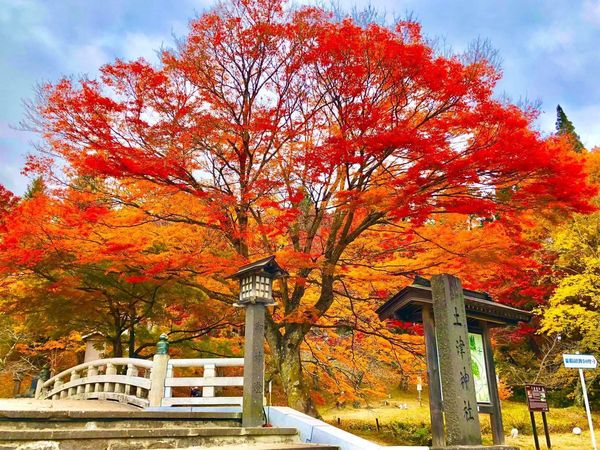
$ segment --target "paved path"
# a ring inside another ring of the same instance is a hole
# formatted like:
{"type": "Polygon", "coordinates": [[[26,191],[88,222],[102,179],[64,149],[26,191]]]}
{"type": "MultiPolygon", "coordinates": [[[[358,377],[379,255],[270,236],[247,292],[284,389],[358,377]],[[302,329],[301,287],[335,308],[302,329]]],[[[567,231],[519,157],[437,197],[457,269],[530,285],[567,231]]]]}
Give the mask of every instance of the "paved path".
{"type": "Polygon", "coordinates": [[[81,411],[83,405],[86,411],[139,411],[140,409],[136,407],[116,402],[98,400],[90,401],[85,401],[85,405],[82,400],[47,400],[25,399],[0,399],[0,411],[81,411]]]}

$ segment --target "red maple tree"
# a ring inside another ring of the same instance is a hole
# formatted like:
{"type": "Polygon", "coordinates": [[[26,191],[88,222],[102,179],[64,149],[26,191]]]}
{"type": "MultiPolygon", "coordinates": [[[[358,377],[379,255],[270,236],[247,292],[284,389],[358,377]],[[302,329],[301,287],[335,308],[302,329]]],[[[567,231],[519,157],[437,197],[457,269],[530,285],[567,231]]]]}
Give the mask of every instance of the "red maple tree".
{"type": "MultiPolygon", "coordinates": [[[[302,371],[301,347],[320,325],[331,326],[331,313],[356,314],[353,304],[359,298],[380,298],[381,289],[390,291],[404,281],[380,273],[398,262],[398,257],[419,254],[417,230],[449,213],[508,223],[518,217],[510,212],[543,208],[547,210],[585,211],[593,190],[586,184],[580,159],[558,141],[544,138],[530,126],[535,114],[492,96],[499,74],[484,58],[438,55],[422,37],[418,23],[400,21],[393,29],[373,24],[362,28],[350,19],[338,22],[320,8],[285,9],[282,0],[236,0],[219,6],[192,22],[189,34],[175,50],[163,50],[158,66],[141,60],[103,65],[99,79],[64,80],[42,86],[41,99],[32,109],[32,122],[44,136],[47,152],[61,159],[66,182],[73,184],[83,177],[104,180],[96,189],[124,208],[137,209],[153,220],[201,228],[215,237],[219,252],[200,252],[192,267],[184,268],[188,283],[213,298],[231,303],[236,289],[223,278],[247,260],[274,253],[292,274],[277,294],[278,305],[268,318],[267,340],[290,405],[311,414],[315,412],[302,371]],[[349,287],[351,280],[364,280],[361,286],[349,287]]],[[[376,333],[373,322],[350,317],[366,333],[376,333]]]]}

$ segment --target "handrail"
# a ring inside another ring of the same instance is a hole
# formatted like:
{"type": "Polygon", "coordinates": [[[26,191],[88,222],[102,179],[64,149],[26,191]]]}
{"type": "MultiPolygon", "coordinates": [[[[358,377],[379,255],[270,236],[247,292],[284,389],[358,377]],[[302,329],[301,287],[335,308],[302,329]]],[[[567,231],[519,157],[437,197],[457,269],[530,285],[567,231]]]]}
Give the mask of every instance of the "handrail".
{"type": "Polygon", "coordinates": [[[213,365],[216,367],[223,367],[244,366],[244,358],[190,358],[188,359],[171,359],[168,364],[174,367],[203,367],[207,365],[213,365]]]}
{"type": "Polygon", "coordinates": [[[55,375],[43,383],[42,387],[46,387],[54,381],[72,373],[73,372],[78,372],[89,367],[102,366],[109,364],[118,365],[118,366],[131,364],[138,367],[142,367],[147,369],[151,369],[153,364],[151,361],[135,358],[106,358],[103,359],[86,362],[65,370],[56,375],[55,375]]]}

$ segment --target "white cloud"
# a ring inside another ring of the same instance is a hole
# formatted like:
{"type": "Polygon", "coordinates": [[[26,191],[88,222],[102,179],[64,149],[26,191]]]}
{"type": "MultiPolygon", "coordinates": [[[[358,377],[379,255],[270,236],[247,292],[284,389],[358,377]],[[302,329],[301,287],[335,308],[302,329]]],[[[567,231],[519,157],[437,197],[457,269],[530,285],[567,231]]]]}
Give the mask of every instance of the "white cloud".
{"type": "MultiPolygon", "coordinates": [[[[158,62],[157,54],[164,42],[164,36],[155,36],[137,32],[135,33],[127,33],[122,41],[122,53],[126,59],[137,59],[141,57],[149,61],[154,62],[158,62]]],[[[165,45],[169,45],[167,42],[165,45]]]]}
{"type": "Polygon", "coordinates": [[[575,41],[575,33],[567,28],[565,24],[561,23],[562,24],[555,24],[542,28],[538,29],[532,33],[528,42],[528,46],[531,50],[551,52],[557,50],[570,46],[575,41]]]}
{"type": "Polygon", "coordinates": [[[600,26],[600,0],[587,0],[583,2],[581,15],[583,20],[591,23],[600,26]]]}
{"type": "Polygon", "coordinates": [[[103,65],[111,61],[112,58],[101,43],[89,43],[76,46],[71,46],[65,56],[65,66],[68,67],[68,72],[85,73],[94,73],[103,65]]]}
{"type": "Polygon", "coordinates": [[[26,192],[29,181],[28,179],[20,174],[20,170],[21,168],[16,165],[10,164],[0,165],[0,183],[13,193],[17,195],[21,195],[26,192]]]}

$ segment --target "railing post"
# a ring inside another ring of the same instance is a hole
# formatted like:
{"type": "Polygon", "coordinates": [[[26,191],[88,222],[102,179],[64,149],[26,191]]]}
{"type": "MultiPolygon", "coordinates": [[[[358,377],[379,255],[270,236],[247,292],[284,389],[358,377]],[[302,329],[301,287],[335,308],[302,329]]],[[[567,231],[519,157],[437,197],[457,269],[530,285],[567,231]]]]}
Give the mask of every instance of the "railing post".
{"type": "Polygon", "coordinates": [[[166,334],[162,334],[158,343],[157,344],[157,349],[153,359],[153,364],[150,375],[151,385],[148,397],[150,407],[159,407],[161,406],[165,391],[165,383],[169,358],[168,351],[168,337],[166,334]]]}
{"type": "MultiPolygon", "coordinates": [[[[174,376],[174,369],[172,365],[172,364],[167,363],[167,365],[166,378],[170,378],[174,376]]],[[[172,387],[168,386],[169,387],[165,386],[165,388],[163,398],[171,398],[172,396],[172,387]]]]}
{"type": "MultiPolygon", "coordinates": [[[[68,392],[67,390],[62,390],[57,394],[57,398],[60,399],[62,399],[67,398],[68,392]]],[[[55,382],[54,387],[55,388],[56,388],[60,387],[66,383],[61,379],[59,379],[55,382]]],[[[53,396],[53,401],[55,398],[55,396],[53,396]]]]}
{"type": "MultiPolygon", "coordinates": [[[[87,369],[86,377],[94,377],[98,374],[98,370],[96,366],[89,366],[87,369]]],[[[88,382],[85,387],[85,394],[91,393],[96,391],[96,383],[94,383],[88,382]]]]}
{"type": "MultiPolygon", "coordinates": [[[[205,364],[204,369],[203,378],[207,378],[211,377],[212,378],[216,376],[216,366],[213,364],[205,364]]],[[[215,386],[208,386],[207,387],[203,387],[202,392],[203,397],[215,397],[215,386]]]]}
{"type": "MultiPolygon", "coordinates": [[[[105,375],[109,376],[110,375],[115,375],[117,374],[117,370],[115,365],[111,363],[107,363],[106,366],[105,375]]],[[[105,382],[104,385],[104,392],[114,392],[115,390],[115,383],[109,382],[105,382]]]]}
{"type": "MultiPolygon", "coordinates": [[[[128,364],[127,367],[127,374],[126,372],[127,377],[137,377],[138,375],[138,369],[132,364],[128,364]]],[[[133,387],[130,383],[125,386],[125,394],[130,395],[137,395],[134,391],[133,387]]]]}
{"type": "MultiPolygon", "coordinates": [[[[80,378],[80,376],[79,372],[75,371],[72,371],[70,375],[70,377],[69,381],[73,381],[80,378]]],[[[69,388],[68,392],[68,396],[71,397],[76,395],[78,391],[78,386],[69,388]]]]}

